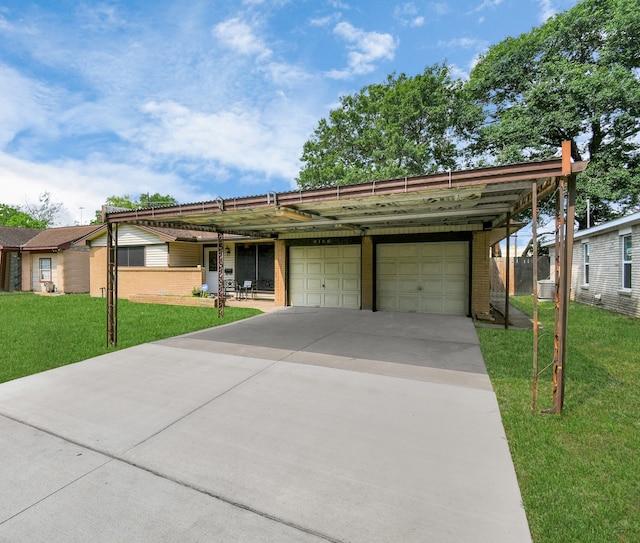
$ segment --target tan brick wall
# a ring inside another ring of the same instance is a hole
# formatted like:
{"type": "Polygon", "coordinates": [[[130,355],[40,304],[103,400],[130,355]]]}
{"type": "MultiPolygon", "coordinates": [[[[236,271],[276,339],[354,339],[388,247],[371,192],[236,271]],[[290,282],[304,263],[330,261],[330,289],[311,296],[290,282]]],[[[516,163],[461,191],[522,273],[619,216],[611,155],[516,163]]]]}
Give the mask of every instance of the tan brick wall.
{"type": "Polygon", "coordinates": [[[275,247],[274,278],[274,285],[275,289],[274,296],[274,304],[277,306],[285,306],[287,297],[285,280],[286,276],[286,246],[284,241],[280,240],[275,240],[275,247]]]}
{"type": "MultiPolygon", "coordinates": [[[[186,296],[190,295],[194,287],[199,287],[204,281],[204,272],[203,268],[129,267],[121,267],[118,271],[118,298],[126,298],[138,294],[149,294],[186,296]]],[[[107,283],[106,279],[107,275],[106,271],[107,249],[103,247],[91,249],[90,265],[91,269],[91,295],[98,297],[102,295],[101,287],[106,289],[107,283]]]]}
{"type": "Polygon", "coordinates": [[[374,259],[373,240],[369,235],[362,238],[361,255],[361,308],[364,310],[373,310],[374,298],[374,268],[375,266],[374,259]]]}
{"type": "Polygon", "coordinates": [[[94,297],[100,297],[102,294],[101,288],[103,288],[106,294],[107,280],[107,247],[92,247],[90,251],[90,295],[94,297]]]}
{"type": "Polygon", "coordinates": [[[472,278],[471,309],[472,317],[476,318],[485,319],[489,317],[490,313],[490,257],[489,232],[487,231],[473,232],[472,245],[472,278]]]}
{"type": "Polygon", "coordinates": [[[162,295],[144,294],[138,294],[129,296],[129,301],[137,303],[143,303],[167,305],[175,305],[197,307],[208,307],[213,308],[217,307],[217,299],[213,298],[206,298],[198,297],[162,295]]]}
{"type": "Polygon", "coordinates": [[[58,254],[58,283],[56,287],[59,292],[70,293],[86,293],[90,291],[90,255],[88,248],[80,247],[68,249],[58,254]]]}

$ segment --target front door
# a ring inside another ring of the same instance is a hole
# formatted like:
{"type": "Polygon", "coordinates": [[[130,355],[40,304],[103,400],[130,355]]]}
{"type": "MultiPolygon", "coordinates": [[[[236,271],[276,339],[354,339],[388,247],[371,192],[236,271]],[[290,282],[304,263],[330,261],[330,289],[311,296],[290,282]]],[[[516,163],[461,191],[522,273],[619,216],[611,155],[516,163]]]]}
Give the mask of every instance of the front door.
{"type": "Polygon", "coordinates": [[[204,252],[205,272],[205,277],[209,292],[212,293],[217,293],[218,280],[217,249],[215,248],[205,248],[204,252]]]}

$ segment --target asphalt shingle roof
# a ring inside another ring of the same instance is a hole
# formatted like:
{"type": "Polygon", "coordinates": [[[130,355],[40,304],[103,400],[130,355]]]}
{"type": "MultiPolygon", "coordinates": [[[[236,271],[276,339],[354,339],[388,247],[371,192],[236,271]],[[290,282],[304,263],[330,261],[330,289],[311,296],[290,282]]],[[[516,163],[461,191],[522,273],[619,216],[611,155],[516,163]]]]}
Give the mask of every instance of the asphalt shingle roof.
{"type": "Polygon", "coordinates": [[[66,248],[74,242],[96,230],[100,226],[94,225],[88,226],[76,226],[46,229],[25,243],[22,247],[25,250],[48,250],[53,249],[66,248]]]}
{"type": "Polygon", "coordinates": [[[0,226],[0,246],[7,247],[19,247],[27,242],[43,230],[20,227],[6,226],[0,226]]]}

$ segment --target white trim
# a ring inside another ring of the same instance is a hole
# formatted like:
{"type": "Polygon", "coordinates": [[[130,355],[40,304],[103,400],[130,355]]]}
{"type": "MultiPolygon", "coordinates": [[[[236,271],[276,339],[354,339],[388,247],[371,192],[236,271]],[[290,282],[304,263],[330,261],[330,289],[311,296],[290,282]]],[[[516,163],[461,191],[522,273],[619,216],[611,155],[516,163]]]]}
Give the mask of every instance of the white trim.
{"type": "Polygon", "coordinates": [[[632,234],[632,228],[630,227],[626,227],[628,228],[621,229],[618,231],[618,235],[621,236],[627,236],[632,234]]]}

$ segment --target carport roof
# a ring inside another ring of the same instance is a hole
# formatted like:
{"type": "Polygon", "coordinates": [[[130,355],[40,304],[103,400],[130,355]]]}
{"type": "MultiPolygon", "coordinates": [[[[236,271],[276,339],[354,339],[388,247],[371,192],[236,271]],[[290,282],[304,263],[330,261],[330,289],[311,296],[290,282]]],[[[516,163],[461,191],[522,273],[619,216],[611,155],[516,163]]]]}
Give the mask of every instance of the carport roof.
{"type": "Polygon", "coordinates": [[[439,228],[493,229],[505,225],[509,213],[514,215],[530,207],[534,181],[540,198],[553,191],[557,177],[580,173],[588,162],[572,162],[566,157],[524,163],[370,182],[326,188],[232,198],[166,207],[132,210],[105,209],[105,222],[136,224],[159,227],[212,231],[251,236],[276,238],[284,234],[344,231],[360,234],[390,228],[439,228]]]}

